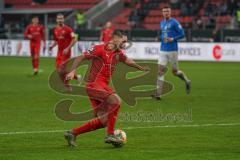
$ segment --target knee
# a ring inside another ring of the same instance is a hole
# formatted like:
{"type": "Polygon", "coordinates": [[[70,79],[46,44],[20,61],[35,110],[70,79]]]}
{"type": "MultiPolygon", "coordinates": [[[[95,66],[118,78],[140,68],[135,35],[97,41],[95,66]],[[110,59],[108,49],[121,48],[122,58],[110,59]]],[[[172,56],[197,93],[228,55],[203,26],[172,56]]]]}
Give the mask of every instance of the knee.
{"type": "Polygon", "coordinates": [[[119,104],[120,105],[121,104],[121,100],[119,96],[115,94],[113,94],[109,96],[107,100],[107,103],[110,104],[119,104]]]}
{"type": "Polygon", "coordinates": [[[100,119],[101,122],[104,127],[108,126],[107,125],[107,121],[108,123],[107,118],[104,117],[100,119]]]}

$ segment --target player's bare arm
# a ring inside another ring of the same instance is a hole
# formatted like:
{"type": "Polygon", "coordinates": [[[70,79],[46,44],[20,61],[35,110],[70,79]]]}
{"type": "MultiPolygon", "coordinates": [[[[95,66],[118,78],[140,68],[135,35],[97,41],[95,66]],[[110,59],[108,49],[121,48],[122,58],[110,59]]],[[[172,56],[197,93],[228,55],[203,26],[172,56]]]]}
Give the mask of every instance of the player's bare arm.
{"type": "Polygon", "coordinates": [[[31,40],[33,36],[30,34],[28,34],[27,37],[30,41],[31,40]]]}
{"type": "Polygon", "coordinates": [[[130,58],[127,58],[124,62],[125,64],[131,67],[137,68],[139,70],[144,71],[148,71],[151,69],[147,66],[142,66],[138,65],[135,61],[130,58]]]}
{"type": "Polygon", "coordinates": [[[72,40],[68,47],[63,50],[63,54],[67,54],[70,50],[75,44],[77,41],[77,39],[75,33],[71,33],[72,39],[72,40]]]}
{"type": "Polygon", "coordinates": [[[57,41],[54,41],[50,47],[49,48],[50,51],[52,51],[52,50],[56,45],[57,47],[57,41]]]}
{"type": "Polygon", "coordinates": [[[66,76],[67,81],[68,80],[72,80],[73,79],[75,74],[76,74],[76,70],[80,63],[85,59],[84,55],[80,55],[82,56],[78,56],[74,61],[71,69],[71,73],[70,71],[66,76]]]}
{"type": "Polygon", "coordinates": [[[44,51],[46,48],[46,44],[45,31],[44,27],[43,27],[42,31],[41,35],[42,34],[43,48],[44,51]]]}
{"type": "Polygon", "coordinates": [[[104,41],[103,40],[103,33],[101,31],[100,38],[100,42],[104,41]]]}
{"type": "Polygon", "coordinates": [[[167,43],[173,42],[174,39],[172,38],[166,37],[165,39],[164,37],[164,42],[167,43]]]}

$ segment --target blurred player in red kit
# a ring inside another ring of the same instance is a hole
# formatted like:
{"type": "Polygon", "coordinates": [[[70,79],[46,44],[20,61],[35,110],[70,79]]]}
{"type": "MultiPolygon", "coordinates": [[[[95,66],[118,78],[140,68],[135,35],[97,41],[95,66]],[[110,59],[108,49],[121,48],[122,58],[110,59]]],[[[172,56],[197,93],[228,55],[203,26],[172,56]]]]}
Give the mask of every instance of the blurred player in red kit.
{"type": "Polygon", "coordinates": [[[100,41],[106,43],[110,41],[112,37],[112,35],[114,31],[113,26],[112,28],[112,23],[111,22],[107,22],[104,29],[101,31],[100,41]]]}
{"type": "MultiPolygon", "coordinates": [[[[65,86],[68,87],[68,82],[65,78],[67,71],[66,72],[67,67],[65,63],[71,58],[71,48],[73,47],[77,40],[73,31],[72,28],[64,24],[64,15],[62,14],[58,14],[56,18],[57,26],[55,27],[53,32],[54,36],[54,41],[52,45],[51,45],[49,49],[51,52],[53,48],[58,45],[58,51],[55,63],[57,71],[58,71],[60,77],[64,82],[65,86]]],[[[81,77],[74,75],[74,79],[78,80],[78,83],[80,81],[81,77]]]]}
{"type": "Polygon", "coordinates": [[[76,137],[81,134],[92,131],[102,128],[106,127],[107,135],[105,139],[105,143],[116,144],[122,144],[121,140],[116,136],[114,134],[114,129],[117,117],[121,102],[120,98],[115,92],[109,85],[112,75],[118,63],[122,62],[131,67],[133,67],[143,71],[148,71],[150,68],[140,66],[131,59],[126,56],[123,50],[124,43],[127,41],[127,38],[123,32],[116,30],[114,32],[110,42],[106,44],[102,44],[96,45],[91,49],[81,55],[74,60],[71,72],[67,74],[67,79],[73,79],[77,68],[80,63],[84,60],[90,60],[92,63],[91,67],[90,72],[86,86],[86,90],[90,100],[94,113],[95,118],[79,127],[74,129],[70,131],[65,132],[64,136],[70,146],[76,146],[76,137]]]}
{"type": "Polygon", "coordinates": [[[37,75],[38,73],[39,61],[39,57],[41,45],[41,41],[43,41],[43,49],[44,51],[46,46],[45,39],[44,26],[39,24],[39,18],[37,17],[33,17],[32,19],[32,23],[28,25],[26,29],[25,30],[24,34],[25,38],[29,39],[30,41],[30,49],[32,61],[33,71],[34,71],[34,75],[37,75]]]}

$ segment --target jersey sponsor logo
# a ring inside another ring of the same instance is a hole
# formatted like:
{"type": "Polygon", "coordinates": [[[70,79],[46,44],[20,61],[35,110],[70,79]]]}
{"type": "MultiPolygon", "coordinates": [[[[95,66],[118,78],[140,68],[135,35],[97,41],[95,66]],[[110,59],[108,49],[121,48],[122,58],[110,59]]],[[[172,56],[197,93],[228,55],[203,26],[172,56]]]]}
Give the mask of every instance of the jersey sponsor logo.
{"type": "Polygon", "coordinates": [[[64,33],[63,35],[60,31],[60,33],[56,33],[56,37],[59,39],[64,39],[65,38],[64,35],[64,33]]]}
{"type": "Polygon", "coordinates": [[[60,39],[64,39],[64,37],[65,36],[61,35],[57,38],[60,39]]]}
{"type": "Polygon", "coordinates": [[[171,25],[172,24],[167,24],[164,26],[163,24],[163,30],[168,31],[170,29],[171,25]]]}

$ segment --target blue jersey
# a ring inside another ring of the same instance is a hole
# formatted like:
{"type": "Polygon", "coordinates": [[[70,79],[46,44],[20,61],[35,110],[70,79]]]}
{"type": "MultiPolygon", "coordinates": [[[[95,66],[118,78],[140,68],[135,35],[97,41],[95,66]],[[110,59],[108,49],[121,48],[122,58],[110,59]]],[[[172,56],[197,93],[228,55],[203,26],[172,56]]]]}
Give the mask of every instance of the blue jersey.
{"type": "Polygon", "coordinates": [[[176,19],[172,18],[168,20],[165,20],[161,21],[160,26],[160,30],[161,28],[162,33],[160,37],[161,42],[161,51],[166,51],[164,52],[173,51],[178,51],[178,46],[177,41],[180,39],[184,38],[185,35],[180,23],[176,20],[176,19]],[[173,38],[173,42],[171,42],[165,43],[164,40],[165,37],[172,38],[173,38]]]}

